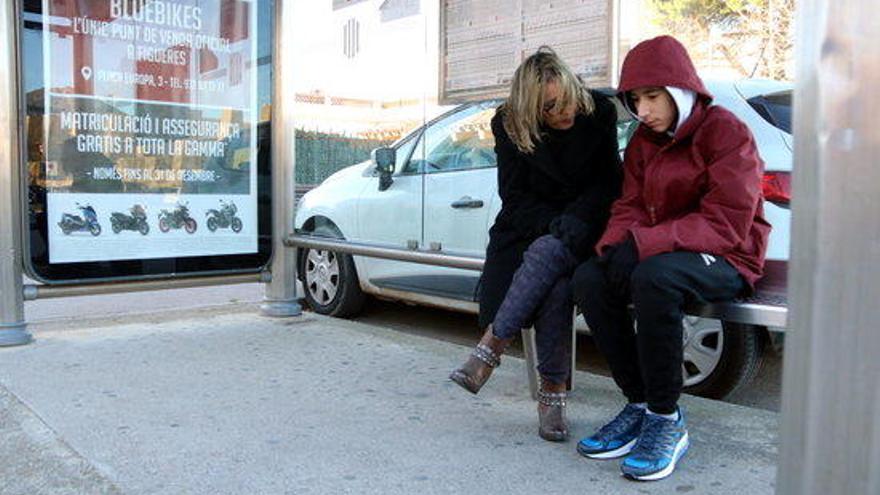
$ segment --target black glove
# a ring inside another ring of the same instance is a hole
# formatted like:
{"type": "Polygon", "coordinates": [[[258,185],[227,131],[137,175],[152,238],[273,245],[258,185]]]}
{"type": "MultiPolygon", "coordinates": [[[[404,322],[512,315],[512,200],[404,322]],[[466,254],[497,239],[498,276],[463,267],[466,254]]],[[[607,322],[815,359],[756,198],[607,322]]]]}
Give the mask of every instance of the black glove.
{"type": "Polygon", "coordinates": [[[563,214],[553,219],[549,226],[549,232],[555,237],[561,241],[571,253],[577,256],[583,249],[588,236],[588,229],[587,224],[575,216],[570,214],[563,214]]]}
{"type": "Polygon", "coordinates": [[[604,250],[601,255],[596,258],[596,264],[603,267],[607,267],[619,244],[615,245],[607,246],[604,250]]]}
{"type": "Polygon", "coordinates": [[[629,289],[630,279],[635,268],[639,262],[639,254],[634,240],[631,237],[623,242],[613,247],[613,250],[609,256],[606,271],[610,287],[614,292],[620,296],[626,295],[629,289]]]}

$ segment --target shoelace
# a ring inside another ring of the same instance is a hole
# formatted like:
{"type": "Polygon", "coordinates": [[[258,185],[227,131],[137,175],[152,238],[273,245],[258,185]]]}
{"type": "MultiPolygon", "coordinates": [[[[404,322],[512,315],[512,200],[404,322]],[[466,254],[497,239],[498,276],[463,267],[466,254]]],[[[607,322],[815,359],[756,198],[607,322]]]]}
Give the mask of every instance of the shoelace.
{"type": "Polygon", "coordinates": [[[638,441],[634,447],[630,455],[634,457],[639,457],[649,459],[658,459],[670,454],[669,449],[675,444],[676,434],[675,422],[664,418],[654,417],[648,415],[645,420],[645,424],[638,441]]]}
{"type": "Polygon", "coordinates": [[[597,437],[604,440],[617,437],[631,427],[638,415],[643,414],[642,410],[634,406],[627,405],[612,421],[601,428],[597,433],[597,437]]]}

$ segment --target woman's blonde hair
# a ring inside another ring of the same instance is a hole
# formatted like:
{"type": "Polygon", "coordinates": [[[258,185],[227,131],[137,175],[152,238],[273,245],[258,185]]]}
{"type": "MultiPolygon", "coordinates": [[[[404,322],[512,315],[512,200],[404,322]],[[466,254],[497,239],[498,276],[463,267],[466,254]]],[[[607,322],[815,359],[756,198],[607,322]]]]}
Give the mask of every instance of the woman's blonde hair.
{"type": "Polygon", "coordinates": [[[588,90],[581,81],[550,47],[544,45],[523,61],[514,73],[510,95],[502,106],[503,124],[508,135],[520,152],[530,153],[534,150],[535,144],[541,141],[540,126],[543,122],[544,86],[547,82],[555,81],[559,84],[560,94],[552,110],[558,111],[567,107],[573,102],[577,103],[578,111],[587,115],[594,111],[594,102],[588,90]]]}

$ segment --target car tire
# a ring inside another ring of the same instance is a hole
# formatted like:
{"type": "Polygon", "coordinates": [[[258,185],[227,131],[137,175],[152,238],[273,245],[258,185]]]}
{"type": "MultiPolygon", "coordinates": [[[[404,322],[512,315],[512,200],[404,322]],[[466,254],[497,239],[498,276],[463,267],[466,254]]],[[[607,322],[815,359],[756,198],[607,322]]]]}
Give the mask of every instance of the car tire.
{"type": "Polygon", "coordinates": [[[318,250],[303,248],[301,258],[300,271],[304,292],[304,300],[315,313],[343,318],[347,318],[357,315],[362,309],[366,300],[366,296],[360,288],[358,276],[352,256],[347,254],[341,254],[326,250],[318,250]]]}
{"type": "Polygon", "coordinates": [[[752,381],[758,372],[763,362],[765,344],[762,329],[752,325],[740,324],[705,318],[685,317],[684,351],[685,357],[682,370],[685,382],[684,392],[691,394],[714,399],[724,399],[752,381]]]}

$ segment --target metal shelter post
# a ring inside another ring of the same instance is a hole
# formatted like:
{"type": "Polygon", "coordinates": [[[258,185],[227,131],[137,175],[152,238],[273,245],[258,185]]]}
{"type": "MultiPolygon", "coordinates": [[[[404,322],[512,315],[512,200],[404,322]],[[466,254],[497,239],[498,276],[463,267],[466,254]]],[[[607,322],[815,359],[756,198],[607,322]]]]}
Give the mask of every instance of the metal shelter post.
{"type": "Polygon", "coordinates": [[[22,345],[31,341],[31,336],[25,326],[23,298],[21,224],[21,179],[19,131],[20,125],[18,108],[17,31],[16,2],[12,0],[0,0],[0,26],[4,26],[0,34],[0,346],[22,345]]]}
{"type": "Polygon", "coordinates": [[[880,331],[880,134],[877,124],[880,113],[880,46],[875,35],[880,31],[879,2],[856,0],[805,0],[798,5],[797,85],[795,96],[795,162],[790,289],[790,326],[785,352],[780,452],[776,493],[805,495],[834,494],[880,494],[880,331]]]}
{"type": "Polygon", "coordinates": [[[271,264],[271,281],[266,284],[261,312],[265,315],[282,317],[299,315],[302,311],[296,296],[296,251],[285,246],[284,241],[288,234],[293,231],[295,200],[295,174],[294,151],[295,129],[293,119],[294,92],[291,83],[293,50],[283,48],[292,46],[292,30],[283,27],[293,25],[292,0],[275,0],[275,41],[273,79],[274,92],[272,106],[272,202],[273,217],[272,221],[273,253],[271,264]]]}

